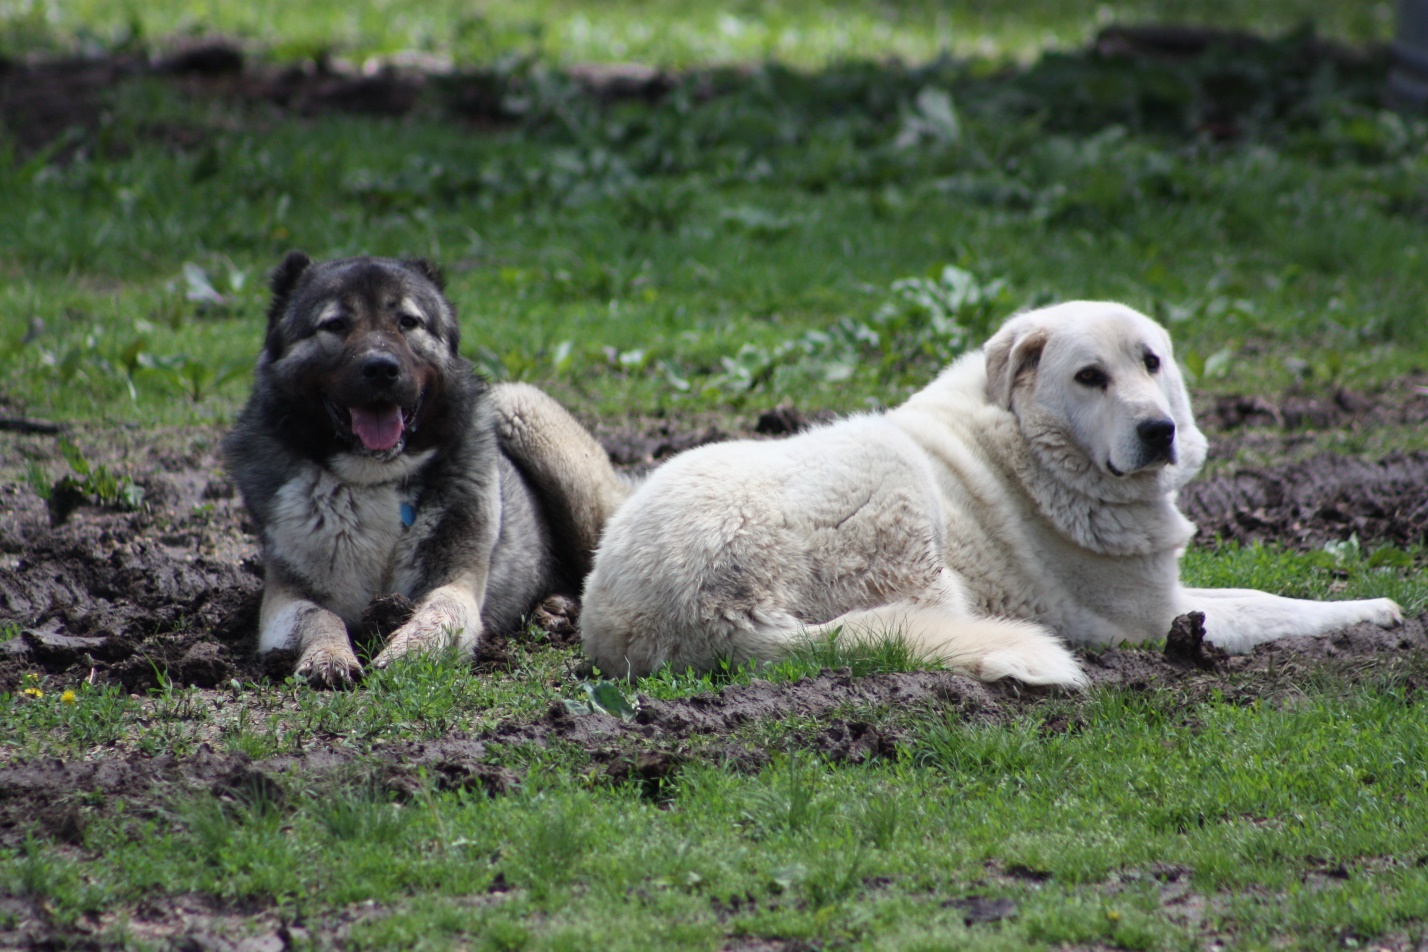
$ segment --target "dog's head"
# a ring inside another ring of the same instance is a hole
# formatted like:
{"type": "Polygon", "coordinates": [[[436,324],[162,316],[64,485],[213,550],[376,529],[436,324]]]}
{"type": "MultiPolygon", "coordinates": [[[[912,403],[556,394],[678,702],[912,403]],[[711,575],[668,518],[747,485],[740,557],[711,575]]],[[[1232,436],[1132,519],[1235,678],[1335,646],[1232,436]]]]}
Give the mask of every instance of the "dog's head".
{"type": "Polygon", "coordinates": [[[1015,414],[1028,441],[1041,460],[1082,491],[1104,498],[1139,498],[1176,489],[1193,477],[1204,461],[1208,444],[1194,423],[1190,403],[1165,329],[1146,316],[1119,303],[1078,301],[1052,306],[1012,317],[985,345],[988,398],[1015,414]]]}
{"type": "Polygon", "coordinates": [[[466,375],[458,353],[459,331],[452,306],[444,296],[442,275],[427,261],[360,257],[317,263],[301,252],[291,252],[272,274],[267,336],[258,368],[280,395],[283,413],[295,424],[294,436],[317,440],[331,451],[343,451],[380,461],[395,459],[411,446],[436,412],[450,384],[466,375]]]}

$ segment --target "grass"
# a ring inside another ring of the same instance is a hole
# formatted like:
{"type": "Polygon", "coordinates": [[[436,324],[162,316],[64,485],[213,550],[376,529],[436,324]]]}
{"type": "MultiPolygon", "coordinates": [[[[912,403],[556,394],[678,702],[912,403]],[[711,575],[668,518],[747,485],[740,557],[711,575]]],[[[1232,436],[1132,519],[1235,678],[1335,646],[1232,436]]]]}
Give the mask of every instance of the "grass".
{"type": "Polygon", "coordinates": [[[416,52],[454,62],[480,62],[515,51],[538,54],[563,63],[636,61],[668,66],[777,59],[803,66],[820,66],[832,60],[886,56],[925,60],[941,52],[1033,55],[1049,45],[1081,44],[1096,27],[1111,22],[1165,21],[1238,26],[1276,33],[1311,20],[1330,33],[1356,41],[1383,40],[1392,30],[1392,12],[1389,4],[1358,2],[1326,6],[1302,0],[1257,3],[1244,0],[1209,7],[1185,0],[1138,0],[1109,4],[1088,1],[1003,4],[981,0],[949,7],[927,0],[881,5],[844,1],[829,5],[800,0],[712,7],[680,0],[657,0],[636,5],[547,0],[525,3],[493,2],[477,7],[447,0],[399,10],[379,0],[357,3],[316,2],[299,6],[269,2],[244,4],[166,0],[138,5],[92,0],[62,4],[21,0],[2,12],[0,42],[19,53],[46,46],[137,44],[182,35],[221,33],[294,57],[332,50],[357,58],[416,52]]]}
{"type": "Polygon", "coordinates": [[[0,383],[10,400],[45,415],[110,422],[227,422],[241,399],[261,332],[265,271],[293,245],[323,257],[363,252],[428,255],[448,265],[471,359],[489,373],[537,381],[601,414],[766,406],[783,400],[841,409],[896,402],[956,349],[977,343],[999,316],[1025,304],[1076,297],[1121,298],[1172,323],[1184,365],[1202,385],[1378,382],[1423,363],[1424,124],[1377,110],[1377,69],[1303,65],[1303,38],[1287,37],[1252,61],[1151,67],[1065,54],[1009,74],[973,60],[926,65],[839,63],[805,74],[778,65],[691,77],[661,103],[600,105],[542,61],[497,67],[489,80],[522,103],[496,135],[463,132],[438,90],[409,118],[293,117],[152,81],[125,82],[107,94],[107,125],[55,155],[15,153],[0,165],[1,210],[0,383]],[[952,265],[988,293],[965,307],[916,301],[908,282],[939,283],[952,265]],[[1220,145],[1196,131],[1226,108],[1236,109],[1241,139],[1220,145]]]}
{"type": "MultiPolygon", "coordinates": [[[[294,245],[316,254],[426,254],[447,265],[470,359],[490,374],[539,382],[592,416],[758,410],[782,402],[840,410],[894,403],[1017,306],[1089,295],[1124,299],[1170,323],[1185,371],[1209,390],[1382,386],[1428,359],[1421,304],[1428,292],[1428,127],[1378,108],[1382,65],[1305,65],[1303,36],[1201,65],[1103,60],[1076,52],[1100,23],[1173,19],[1285,31],[1310,14],[1330,36],[1358,42],[1387,36],[1385,4],[1180,4],[748,4],[719,11],[677,3],[426,6],[88,2],[0,9],[0,52],[147,46],[183,33],[228,33],[281,63],[327,51],[356,60],[414,51],[484,77],[507,98],[493,127],[472,128],[434,82],[416,112],[397,120],[292,113],[146,79],[103,92],[103,122],[45,152],[0,134],[0,393],[7,408],[87,426],[225,424],[241,402],[261,335],[265,271],[294,245]],[[696,71],[659,103],[599,103],[567,79],[569,64],[630,59],[696,71]],[[1210,134],[1229,108],[1236,135],[1210,134]]],[[[1240,948],[1322,948],[1396,936],[1420,943],[1428,926],[1428,877],[1422,855],[1428,741],[1411,657],[1408,672],[1346,682],[1327,669],[1282,703],[1195,700],[1168,688],[1102,690],[977,724],[928,707],[848,710],[896,739],[896,754],[858,766],[821,759],[807,743],[824,726],[802,718],[744,724],[730,737],[691,743],[688,761],[654,798],[569,745],[491,744],[488,760],[523,776],[505,797],[426,781],[396,793],[363,776],[291,777],[280,789],[171,799],[150,810],[77,799],[83,827],[66,842],[40,828],[0,853],[0,894],[34,904],[60,929],[98,917],[116,944],[140,942],[106,911],[180,894],[289,923],[342,922],[353,948],[717,948],[744,940],[871,948],[1196,947],[1217,936],[1240,948]],[[767,766],[741,774],[730,748],[767,752],[767,766]]],[[[823,643],[780,665],[700,676],[667,670],[629,690],[572,677],[567,650],[513,644],[511,671],[477,674],[454,657],[430,657],[371,674],[356,693],[315,693],[296,681],[200,691],[166,682],[147,696],[43,677],[0,699],[0,761],[222,751],[260,759],[332,746],[367,755],[397,741],[429,742],[539,718],[555,703],[575,716],[632,715],[632,692],[659,701],[847,666],[855,678],[917,666],[895,642],[855,653],[823,643]]],[[[1355,540],[1319,553],[1220,546],[1186,554],[1190,584],[1252,586],[1308,597],[1394,596],[1412,613],[1428,607],[1422,555],[1355,540]]],[[[1395,430],[1323,444],[1373,453],[1422,446],[1423,435],[1395,430]]],[[[81,493],[121,496],[122,478],[90,469],[68,462],[81,493]]]]}
{"type": "MultiPolygon", "coordinates": [[[[179,791],[160,809],[76,798],[82,819],[64,847],[37,835],[0,854],[0,891],[41,904],[57,926],[168,895],[205,896],[219,909],[274,910],[283,921],[346,922],[352,947],[562,948],[597,941],[612,948],[715,947],[742,935],[833,946],[1012,948],[1097,943],[1128,949],[1196,948],[1205,936],[1228,937],[1238,947],[1319,948],[1330,942],[1422,933],[1428,880],[1420,859],[1428,743],[1415,686],[1422,665],[1345,682],[1326,668],[1278,702],[1187,698],[1171,685],[1094,690],[1087,698],[1048,699],[1004,718],[978,722],[924,705],[848,711],[897,739],[896,755],[855,766],[823,760],[807,743],[823,726],[800,718],[746,723],[711,747],[697,739],[683,748],[687,762],[659,788],[608,780],[588,753],[559,744],[491,744],[486,761],[514,767],[524,779],[511,794],[490,798],[480,787],[446,790],[431,777],[394,788],[359,760],[343,771],[197,794],[179,791]],[[721,750],[741,747],[772,752],[768,766],[751,775],[722,764],[721,750]],[[972,909],[993,909],[997,922],[965,922],[972,909]]],[[[113,689],[34,678],[26,691],[0,697],[7,763],[38,756],[99,757],[118,749],[186,754],[202,743],[257,758],[333,746],[374,753],[391,741],[452,737],[538,716],[553,702],[608,698],[563,673],[567,652],[515,642],[510,673],[475,676],[459,657],[424,657],[375,673],[359,692],[312,692],[296,682],[201,691],[165,683],[140,700],[113,689]]],[[[1261,547],[1192,553],[1185,572],[1192,585],[1235,580],[1308,596],[1378,594],[1395,585],[1408,606],[1422,608],[1428,593],[1409,553],[1344,545],[1305,555],[1261,547]]],[[[763,677],[788,682],[835,666],[863,674],[910,667],[895,642],[849,652],[828,644],[763,671],[737,667],[714,679],[663,673],[636,686],[647,697],[680,698],[763,677]]]]}
{"type": "Polygon", "coordinates": [[[837,945],[999,948],[1099,942],[1122,948],[1195,947],[1203,934],[1230,935],[1238,947],[1316,948],[1347,935],[1370,937],[1421,929],[1428,875],[1408,844],[1425,842],[1422,802],[1428,737],[1411,691],[1400,684],[1342,693],[1312,689],[1289,707],[1208,703],[1187,711],[1166,692],[1106,691],[1075,708],[1081,722],[1075,732],[1046,733],[1047,711],[1034,710],[1004,724],[979,726],[927,712],[905,712],[906,737],[897,758],[857,768],[832,766],[802,751],[779,755],[757,776],[742,776],[706,762],[688,765],[664,803],[643,799],[638,785],[591,785],[557,756],[534,753],[523,789],[504,797],[432,788],[399,798],[358,782],[231,799],[181,797],[160,817],[119,813],[86,824],[82,855],[33,842],[0,855],[8,892],[43,900],[60,921],[156,894],[199,894],[242,908],[272,905],[309,924],[340,910],[371,909],[353,922],[352,943],[360,948],[420,942],[436,949],[474,943],[552,948],[598,940],[615,948],[658,948],[677,942],[713,948],[730,936],[771,936],[837,945]],[[1011,900],[1016,912],[999,923],[966,924],[955,901],[970,896],[1011,900]]]}
{"type": "Polygon", "coordinates": [[[1181,575],[1186,584],[1193,587],[1222,588],[1233,587],[1256,588],[1296,598],[1325,599],[1388,597],[1397,600],[1410,615],[1428,609],[1425,591],[1420,585],[1422,550],[1407,551],[1387,545],[1365,553],[1355,535],[1343,543],[1331,543],[1319,552],[1288,552],[1279,547],[1256,544],[1251,546],[1229,545],[1188,550],[1181,563],[1181,575]]]}

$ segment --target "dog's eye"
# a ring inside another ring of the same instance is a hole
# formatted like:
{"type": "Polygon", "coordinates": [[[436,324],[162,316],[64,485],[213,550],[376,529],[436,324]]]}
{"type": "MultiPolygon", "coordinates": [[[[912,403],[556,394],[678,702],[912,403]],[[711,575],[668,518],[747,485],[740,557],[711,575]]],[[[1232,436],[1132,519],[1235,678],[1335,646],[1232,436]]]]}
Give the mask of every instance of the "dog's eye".
{"type": "Polygon", "coordinates": [[[1088,367],[1083,369],[1076,374],[1074,379],[1079,384],[1088,387],[1105,387],[1108,382],[1108,378],[1106,374],[1099,369],[1092,367],[1088,367]]]}
{"type": "Polygon", "coordinates": [[[1149,373],[1155,374],[1160,368],[1161,362],[1159,357],[1152,353],[1147,353],[1144,358],[1144,365],[1149,373]]]}
{"type": "Polygon", "coordinates": [[[398,323],[403,330],[411,330],[419,328],[423,326],[423,322],[420,318],[410,314],[404,314],[400,316],[398,323]]]}
{"type": "Polygon", "coordinates": [[[349,326],[349,322],[347,318],[343,317],[332,317],[322,321],[318,325],[318,330],[340,334],[346,332],[349,326]]]}

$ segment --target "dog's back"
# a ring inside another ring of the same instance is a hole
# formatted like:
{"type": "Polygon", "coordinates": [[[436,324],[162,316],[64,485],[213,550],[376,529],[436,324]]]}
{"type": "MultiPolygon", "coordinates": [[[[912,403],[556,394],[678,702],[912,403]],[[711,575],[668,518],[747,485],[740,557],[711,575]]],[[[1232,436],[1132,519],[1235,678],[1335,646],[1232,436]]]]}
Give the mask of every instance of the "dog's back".
{"type": "Polygon", "coordinates": [[[802,641],[838,632],[849,641],[904,637],[916,652],[990,679],[1012,673],[1030,683],[1079,683],[1080,673],[1056,640],[1034,624],[972,617],[966,592],[943,565],[944,517],[934,476],[918,446],[884,416],[860,416],[774,443],[738,442],[712,445],[687,452],[656,471],[610,522],[585,590],[581,630],[587,652],[603,672],[618,676],[647,674],[663,666],[704,670],[719,661],[771,660],[786,655],[802,641]]]}

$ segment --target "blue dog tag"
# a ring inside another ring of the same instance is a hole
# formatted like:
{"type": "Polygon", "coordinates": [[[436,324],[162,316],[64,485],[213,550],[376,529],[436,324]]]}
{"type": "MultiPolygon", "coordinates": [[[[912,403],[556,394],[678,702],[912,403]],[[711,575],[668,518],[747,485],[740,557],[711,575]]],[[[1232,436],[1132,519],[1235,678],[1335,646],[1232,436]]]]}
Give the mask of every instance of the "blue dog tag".
{"type": "Polygon", "coordinates": [[[405,527],[411,527],[414,523],[416,514],[414,506],[410,502],[402,501],[400,505],[400,515],[402,523],[405,527]]]}

